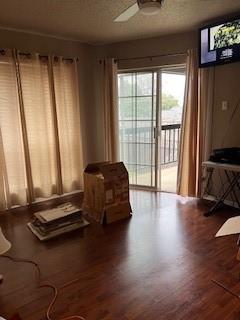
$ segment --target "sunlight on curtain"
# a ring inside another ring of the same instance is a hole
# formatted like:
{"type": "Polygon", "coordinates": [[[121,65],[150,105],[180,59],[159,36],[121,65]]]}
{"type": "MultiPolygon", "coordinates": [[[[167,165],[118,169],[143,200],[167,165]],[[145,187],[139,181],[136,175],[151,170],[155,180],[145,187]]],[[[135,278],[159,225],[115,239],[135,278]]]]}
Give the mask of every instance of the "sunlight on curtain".
{"type": "Polygon", "coordinates": [[[50,86],[48,74],[48,62],[46,58],[42,59],[37,55],[27,56],[19,55],[19,61],[22,93],[27,132],[28,145],[29,149],[33,187],[33,194],[35,199],[41,197],[47,197],[57,193],[57,176],[56,163],[55,140],[53,116],[50,86]]]}
{"type": "Polygon", "coordinates": [[[10,50],[4,55],[0,55],[0,209],[2,210],[10,207],[14,205],[24,205],[27,201],[27,185],[26,180],[22,133],[21,128],[21,122],[16,77],[16,73],[14,61],[10,50]]]}
{"type": "Polygon", "coordinates": [[[210,68],[198,69],[198,61],[197,50],[188,50],[187,65],[187,70],[185,92],[182,127],[181,133],[180,146],[177,193],[183,196],[189,196],[198,197],[201,193],[201,166],[203,161],[208,159],[209,154],[211,150],[211,139],[213,103],[214,77],[214,69],[210,68]]]}
{"type": "Polygon", "coordinates": [[[117,65],[114,59],[109,58],[102,60],[101,66],[102,84],[103,86],[102,95],[104,110],[104,138],[105,144],[104,155],[106,161],[119,161],[119,152],[118,121],[117,88],[117,65]]]}
{"type": "Polygon", "coordinates": [[[61,58],[41,57],[37,54],[27,55],[21,55],[16,50],[4,52],[0,56],[0,211],[16,205],[24,205],[35,201],[41,198],[48,198],[53,195],[66,193],[82,189],[82,174],[83,170],[82,153],[82,141],[80,123],[80,113],[78,91],[78,76],[75,60],[65,60],[61,58]]]}
{"type": "Polygon", "coordinates": [[[55,90],[56,106],[58,125],[59,142],[61,159],[61,169],[63,189],[64,192],[70,192],[77,189],[81,189],[83,185],[82,176],[83,169],[81,136],[80,123],[80,111],[78,95],[78,85],[76,61],[63,60],[62,58],[56,58],[53,63],[54,86],[55,90]]]}

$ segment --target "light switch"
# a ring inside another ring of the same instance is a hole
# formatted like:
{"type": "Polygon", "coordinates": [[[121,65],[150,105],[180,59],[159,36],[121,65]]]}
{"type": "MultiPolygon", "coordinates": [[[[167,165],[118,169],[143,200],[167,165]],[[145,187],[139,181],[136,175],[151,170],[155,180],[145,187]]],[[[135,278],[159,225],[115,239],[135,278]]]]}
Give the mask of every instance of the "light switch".
{"type": "Polygon", "coordinates": [[[222,110],[224,111],[228,110],[228,101],[222,101],[222,110]]]}

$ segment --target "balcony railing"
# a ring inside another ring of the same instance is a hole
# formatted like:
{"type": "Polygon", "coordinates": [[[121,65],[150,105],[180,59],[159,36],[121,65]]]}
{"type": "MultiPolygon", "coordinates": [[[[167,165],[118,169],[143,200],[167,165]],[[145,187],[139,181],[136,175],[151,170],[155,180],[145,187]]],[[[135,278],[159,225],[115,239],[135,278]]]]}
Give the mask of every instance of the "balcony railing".
{"type": "Polygon", "coordinates": [[[166,164],[173,163],[178,161],[179,148],[180,134],[181,125],[179,124],[173,124],[169,125],[163,125],[161,129],[162,129],[161,144],[161,154],[160,152],[161,158],[161,164],[166,164]]]}
{"type": "MultiPolygon", "coordinates": [[[[126,164],[130,165],[146,166],[146,167],[154,165],[155,143],[153,138],[154,136],[154,131],[152,127],[142,126],[144,127],[126,128],[120,128],[120,150],[122,161],[123,159],[126,164]]],[[[181,124],[172,124],[170,125],[162,125],[161,130],[161,139],[160,154],[161,164],[164,165],[174,163],[178,161],[179,147],[181,124]]]]}

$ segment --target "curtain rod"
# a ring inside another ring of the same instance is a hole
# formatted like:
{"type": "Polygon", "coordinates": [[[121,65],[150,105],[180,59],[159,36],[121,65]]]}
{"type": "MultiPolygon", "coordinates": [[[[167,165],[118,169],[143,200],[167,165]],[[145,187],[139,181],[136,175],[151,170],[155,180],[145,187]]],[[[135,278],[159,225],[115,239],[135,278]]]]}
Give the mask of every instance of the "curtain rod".
{"type": "Polygon", "coordinates": [[[114,59],[115,62],[123,61],[134,60],[148,59],[152,60],[154,58],[164,57],[175,56],[187,56],[187,53],[185,52],[181,52],[177,53],[169,54],[164,54],[148,56],[137,57],[125,58],[114,59]]]}
{"type": "MultiPolygon", "coordinates": [[[[30,56],[32,54],[30,53],[19,52],[20,55],[30,56]]],[[[63,58],[63,60],[72,61],[74,60],[74,58],[63,58]]],[[[48,55],[39,55],[40,58],[48,58],[48,55]]],[[[76,58],[77,62],[78,60],[78,58],[76,58]]],[[[57,56],[56,57],[57,59],[57,56]]]]}
{"type": "MultiPolygon", "coordinates": [[[[32,54],[30,53],[19,52],[20,55],[30,56],[32,54]]],[[[72,61],[75,59],[73,58],[63,58],[63,60],[72,61]]],[[[5,49],[0,49],[0,54],[4,54],[6,51],[5,49]]],[[[44,58],[48,58],[48,55],[39,55],[39,57],[44,58]]],[[[79,61],[79,59],[77,56],[76,60],[79,61]]]]}

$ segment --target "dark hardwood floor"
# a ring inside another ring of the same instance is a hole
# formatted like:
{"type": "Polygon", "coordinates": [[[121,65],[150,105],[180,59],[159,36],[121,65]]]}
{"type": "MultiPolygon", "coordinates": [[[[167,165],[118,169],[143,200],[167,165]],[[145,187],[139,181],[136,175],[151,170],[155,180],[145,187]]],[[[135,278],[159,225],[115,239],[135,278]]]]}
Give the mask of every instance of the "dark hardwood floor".
{"type": "MultiPolygon", "coordinates": [[[[88,320],[104,319],[109,320],[145,319],[152,320],[158,319],[167,320],[183,319],[192,320],[240,320],[240,300],[225,291],[211,282],[211,278],[220,279],[236,279],[230,284],[231,288],[240,294],[240,286],[237,279],[240,269],[236,258],[237,248],[236,244],[237,236],[214,238],[215,234],[226,219],[239,212],[225,208],[213,217],[206,218],[202,215],[206,208],[196,200],[182,198],[172,194],[140,191],[131,191],[133,214],[132,218],[112,225],[102,226],[94,223],[82,231],[76,231],[45,243],[38,241],[25,225],[32,213],[48,205],[39,205],[29,209],[18,209],[0,216],[0,223],[7,237],[12,243],[12,247],[8,254],[12,256],[32,259],[40,264],[44,281],[51,282],[59,288],[59,297],[53,311],[53,320],[74,314],[80,314],[88,320]],[[79,277],[79,280],[64,288],[64,284],[79,277]]],[[[53,294],[49,289],[37,290],[34,270],[32,266],[14,263],[0,257],[0,270],[5,276],[4,282],[0,286],[0,314],[8,319],[18,311],[23,320],[36,320],[45,319],[44,312],[53,294]]],[[[76,195],[66,199],[77,203],[81,203],[81,197],[76,195]]]]}

